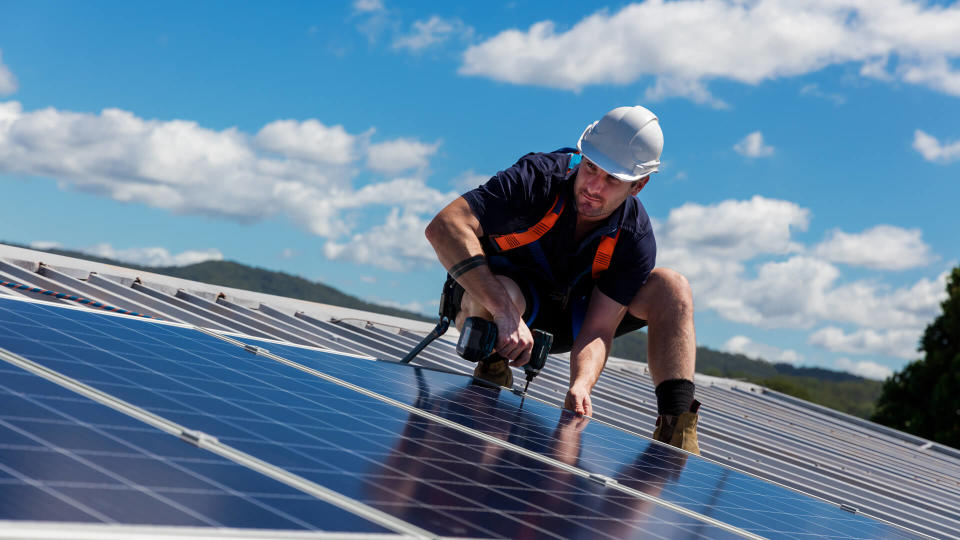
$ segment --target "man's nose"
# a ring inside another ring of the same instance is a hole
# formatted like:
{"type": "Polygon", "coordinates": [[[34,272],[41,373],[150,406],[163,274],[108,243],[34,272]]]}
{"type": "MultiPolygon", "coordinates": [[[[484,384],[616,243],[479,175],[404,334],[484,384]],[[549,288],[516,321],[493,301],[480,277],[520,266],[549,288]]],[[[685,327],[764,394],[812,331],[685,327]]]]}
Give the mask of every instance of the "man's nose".
{"type": "Polygon", "coordinates": [[[592,193],[598,193],[602,190],[603,184],[602,179],[600,175],[594,175],[589,178],[586,184],[587,190],[592,193]]]}

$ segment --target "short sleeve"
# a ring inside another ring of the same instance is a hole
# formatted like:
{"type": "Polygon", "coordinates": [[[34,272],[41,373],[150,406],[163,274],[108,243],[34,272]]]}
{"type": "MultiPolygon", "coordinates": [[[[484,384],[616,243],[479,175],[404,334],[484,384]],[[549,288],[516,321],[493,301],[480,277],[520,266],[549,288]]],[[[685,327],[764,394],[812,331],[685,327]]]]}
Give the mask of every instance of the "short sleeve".
{"type": "Polygon", "coordinates": [[[596,285],[601,292],[622,305],[629,305],[639,289],[646,281],[655,266],[656,254],[656,243],[652,230],[648,228],[644,231],[630,233],[633,238],[629,239],[620,238],[615,249],[610,267],[598,277],[596,285]]]}
{"type": "Polygon", "coordinates": [[[554,188],[556,177],[563,178],[569,157],[564,154],[531,153],[522,157],[511,167],[496,174],[486,183],[463,195],[480,224],[485,234],[507,234],[530,225],[529,219],[539,219],[550,204],[550,193],[554,188]]]}

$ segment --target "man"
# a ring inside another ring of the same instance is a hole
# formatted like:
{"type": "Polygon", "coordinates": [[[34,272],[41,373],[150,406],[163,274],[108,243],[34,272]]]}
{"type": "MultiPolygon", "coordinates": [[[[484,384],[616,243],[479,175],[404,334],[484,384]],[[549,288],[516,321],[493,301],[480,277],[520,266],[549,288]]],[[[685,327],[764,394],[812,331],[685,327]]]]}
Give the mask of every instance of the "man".
{"type": "Polygon", "coordinates": [[[458,311],[455,323],[460,329],[467,317],[480,316],[495,323],[498,330],[494,361],[477,364],[476,376],[508,387],[513,383],[509,365],[519,367],[528,362],[532,346],[531,326],[554,334],[553,353],[570,351],[570,384],[563,406],[580,414],[592,416],[590,392],[603,370],[614,336],[648,326],[648,364],[656,390],[659,414],[654,438],[699,454],[695,432],[699,404],[694,398],[695,339],[692,294],[685,278],[675,271],[654,267],[656,246],[649,218],[636,196],[659,168],[663,139],[658,118],[646,108],[637,106],[616,108],[586,128],[578,142],[578,149],[564,149],[550,153],[529,154],[478,188],[453,201],[432,220],[425,233],[450,276],[445,290],[458,311]]]}

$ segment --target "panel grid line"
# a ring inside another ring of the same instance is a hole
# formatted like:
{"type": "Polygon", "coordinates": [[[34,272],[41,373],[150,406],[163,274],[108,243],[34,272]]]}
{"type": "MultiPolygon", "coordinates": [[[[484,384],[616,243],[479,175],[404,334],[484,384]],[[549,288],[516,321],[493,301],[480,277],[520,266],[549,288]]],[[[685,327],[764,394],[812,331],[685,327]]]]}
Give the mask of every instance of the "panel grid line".
{"type": "Polygon", "coordinates": [[[639,514],[643,505],[649,525],[701,535],[710,524],[690,517],[657,518],[675,510],[606,484],[609,476],[658,500],[681,506],[757,535],[804,535],[819,530],[831,538],[862,537],[871,525],[847,513],[850,519],[787,494],[760,488],[749,477],[709,460],[676,461],[660,444],[637,455],[639,438],[632,430],[603,422],[585,431],[582,451],[578,434],[585,425],[573,428],[561,418],[552,436],[546,423],[560,409],[536,399],[518,416],[518,396],[469,385],[469,379],[427,369],[401,369],[389,362],[370,367],[327,351],[240,335],[237,343],[183,324],[111,322],[100,314],[61,318],[63,311],[46,306],[6,318],[11,324],[9,348],[49,368],[184,425],[198,427],[251,454],[407,520],[432,529],[417,509],[450,508],[434,515],[459,514],[469,523],[492,513],[526,522],[529,507],[508,501],[530,501],[531,487],[544,485],[543,497],[564,499],[531,516],[532,522],[558,532],[571,520],[582,530],[615,530],[602,521],[618,515],[569,491],[578,484],[591,493],[601,489],[608,505],[627,505],[639,514]],[[481,501],[480,512],[442,494],[467,486],[484,486],[462,496],[481,501]],[[391,489],[401,494],[418,489],[413,508],[394,502],[391,489]],[[555,458],[588,474],[579,474],[545,460],[555,458]],[[580,507],[601,510],[600,519],[581,513],[580,507]],[[490,441],[462,429],[467,426],[497,439],[490,441]],[[504,455],[496,464],[469,456],[484,456],[504,455]],[[477,474],[458,468],[458,463],[480,466],[477,474]],[[400,410],[409,413],[402,435],[394,425],[404,420],[400,410]],[[533,456],[502,443],[504,439],[537,455],[533,456]],[[791,513],[781,512],[777,507],[797,505],[791,513]],[[379,467],[369,471],[362,469],[371,461],[379,467]],[[415,409],[398,407],[383,397],[415,409]],[[534,478],[557,478],[546,484],[534,478]],[[297,365],[278,362],[271,354],[297,365]],[[357,388],[373,393],[365,397],[357,388]],[[715,498],[722,485],[724,496],[715,498]]]}
{"type": "MultiPolygon", "coordinates": [[[[399,533],[407,534],[415,538],[436,538],[434,534],[360,502],[233,448],[211,438],[200,438],[197,446],[231,460],[334,505],[354,513],[399,533]]],[[[0,347],[0,359],[61,386],[179,438],[188,429],[162,417],[149,412],[25,358],[0,347]]]]}
{"type": "MultiPolygon", "coordinates": [[[[525,456],[542,462],[578,476],[590,478],[589,472],[500,439],[462,425],[442,417],[372,391],[292,361],[263,349],[258,348],[254,354],[266,357],[367,396],[384,402],[408,412],[413,413],[437,423],[463,432],[487,442],[497,445],[525,456]]],[[[615,483],[610,483],[608,486],[641,499],[670,509],[676,512],[744,537],[754,539],[764,538],[724,522],[668,502],[634,489],[615,483]]],[[[198,327],[198,330],[248,350],[247,344],[198,327]]]]}

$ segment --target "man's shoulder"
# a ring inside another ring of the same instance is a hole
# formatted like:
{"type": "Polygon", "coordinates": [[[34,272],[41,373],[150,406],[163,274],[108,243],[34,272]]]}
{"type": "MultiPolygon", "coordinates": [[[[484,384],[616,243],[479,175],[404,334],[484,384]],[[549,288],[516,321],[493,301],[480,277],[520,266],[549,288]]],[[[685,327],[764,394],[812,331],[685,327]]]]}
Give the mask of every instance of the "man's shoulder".
{"type": "Polygon", "coordinates": [[[513,166],[524,170],[533,170],[545,175],[551,175],[556,174],[565,175],[567,171],[571,155],[578,151],[573,148],[569,148],[565,147],[551,152],[530,152],[520,157],[513,166]]]}
{"type": "Polygon", "coordinates": [[[620,225],[621,230],[639,238],[653,235],[652,224],[650,219],[641,201],[636,197],[629,197],[626,202],[623,218],[620,225]]]}
{"type": "Polygon", "coordinates": [[[532,152],[520,157],[512,167],[498,173],[493,179],[497,183],[501,184],[503,191],[517,189],[523,192],[529,204],[542,198],[549,198],[556,194],[566,183],[569,178],[569,167],[571,156],[577,150],[570,148],[562,148],[552,152],[532,152]]]}

